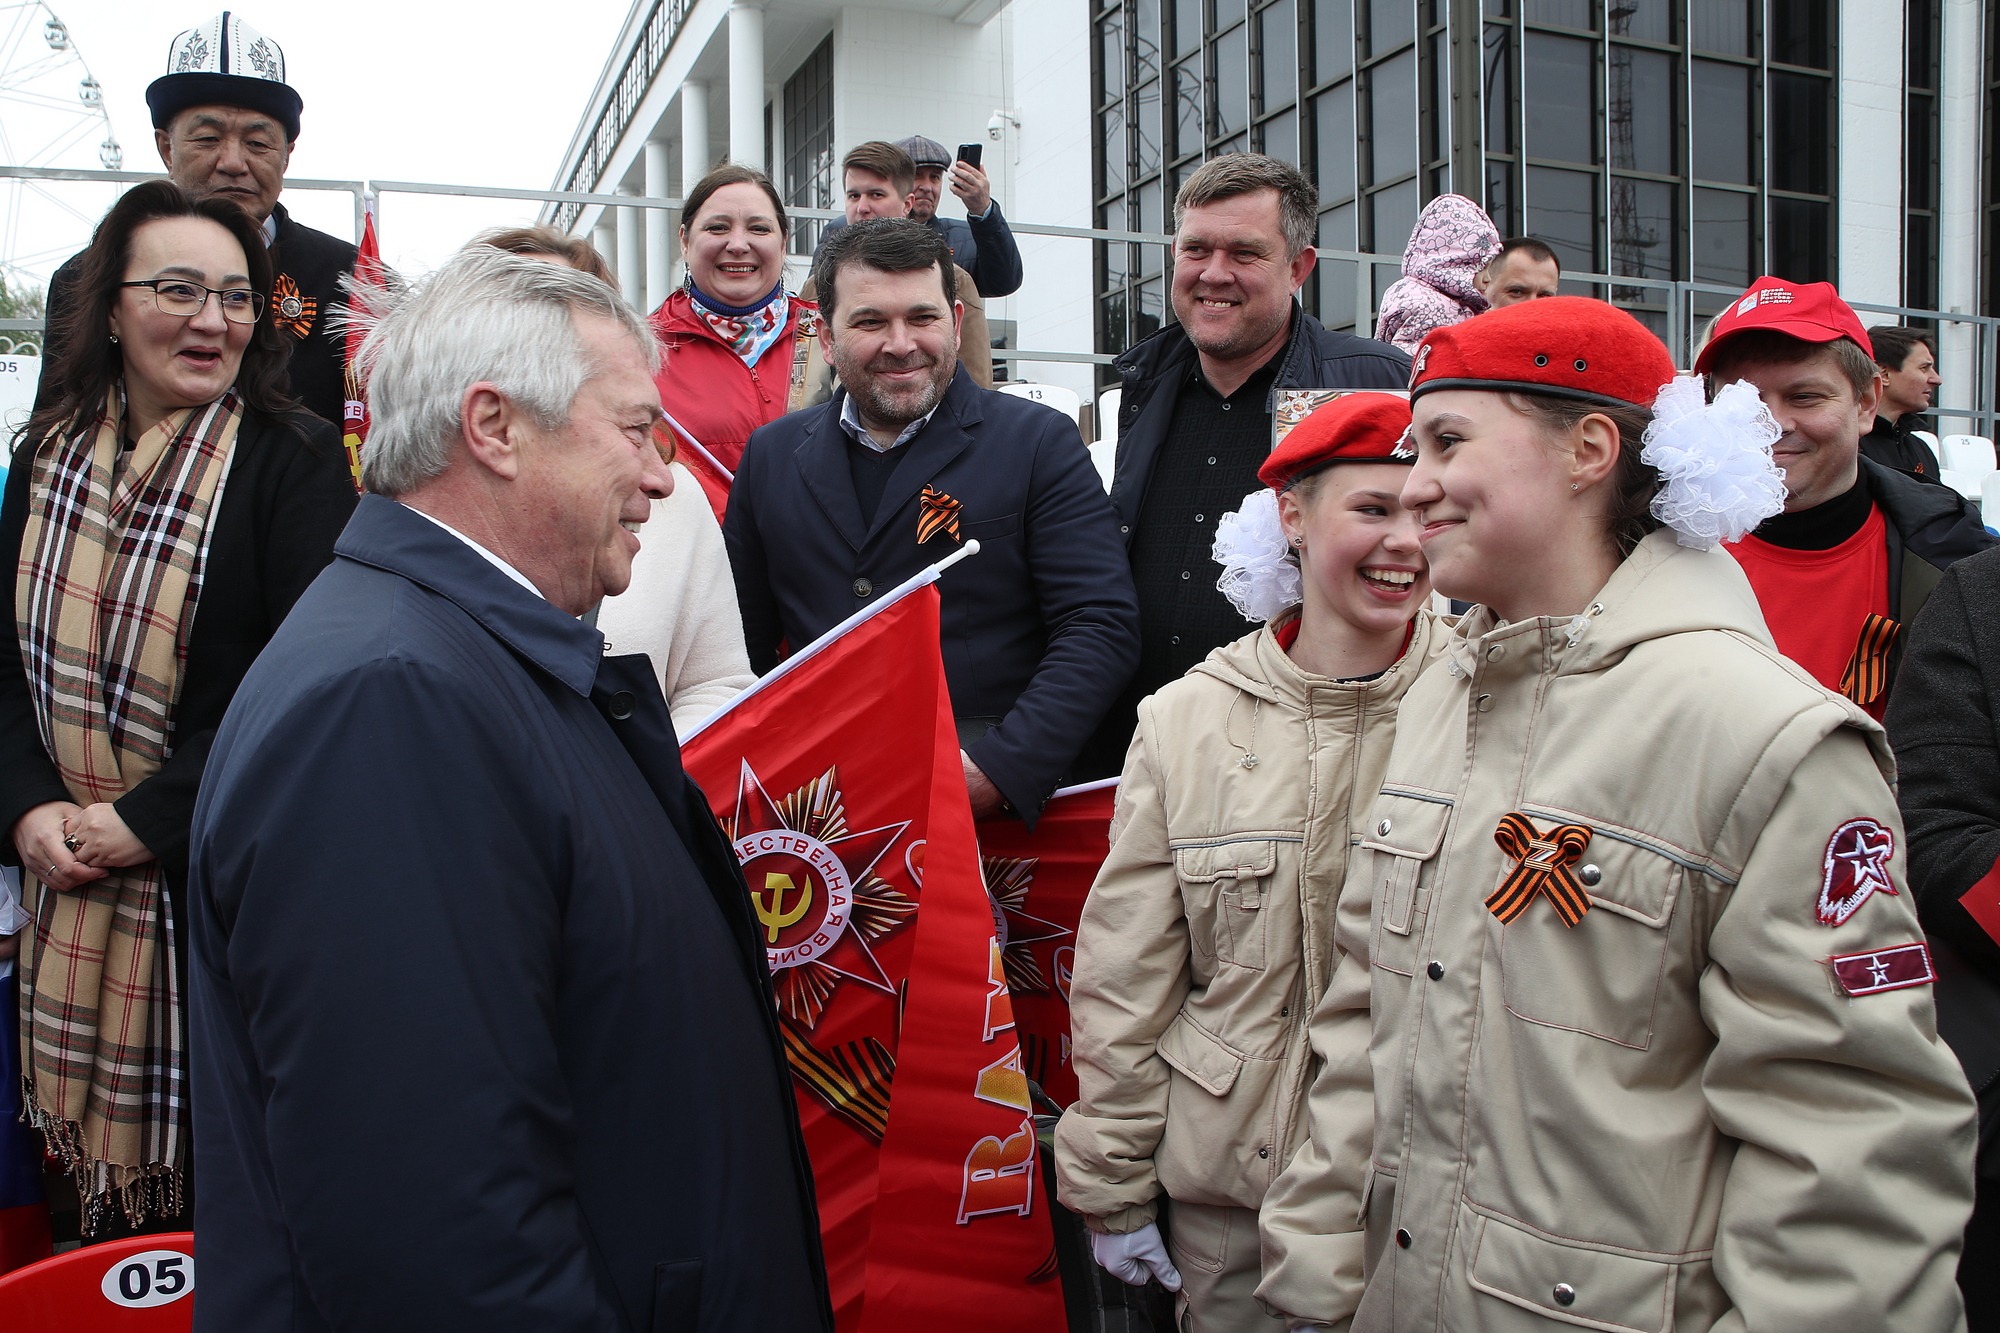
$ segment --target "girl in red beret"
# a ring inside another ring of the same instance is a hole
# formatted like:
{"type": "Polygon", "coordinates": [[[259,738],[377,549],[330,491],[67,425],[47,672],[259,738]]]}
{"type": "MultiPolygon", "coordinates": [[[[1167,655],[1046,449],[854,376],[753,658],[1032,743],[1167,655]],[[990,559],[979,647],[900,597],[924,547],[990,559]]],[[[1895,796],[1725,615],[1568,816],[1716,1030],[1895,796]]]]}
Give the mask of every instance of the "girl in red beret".
{"type": "MultiPolygon", "coordinates": [[[[1350,844],[1359,837],[1390,748],[1397,704],[1442,641],[1442,626],[1422,609],[1431,591],[1414,517],[1398,502],[1413,458],[1403,446],[1411,415],[1401,395],[1357,392],[1321,407],[1293,428],[1259,473],[1267,486],[1219,524],[1220,585],[1256,628],[1144,702],[1121,784],[1111,850],[1083,911],[1070,997],[1080,1097],[1057,1128],[1061,1199],[1087,1219],[1099,1263],[1134,1285],[1156,1278],[1179,1293],[1188,1329],[1284,1331],[1253,1299],[1261,1273],[1255,1210],[1303,1136],[1310,1061],[1306,1025],[1335,959],[1332,938],[1350,844]]],[[[1364,1099],[1353,1127],[1355,1151],[1364,1153],[1371,1116],[1364,1099]]],[[[1349,1057],[1365,1063],[1365,1030],[1349,1057]]]]}
{"type": "Polygon", "coordinates": [[[1501,309],[1429,335],[1413,361],[1414,464],[1403,490],[1440,593],[1476,604],[1452,630],[1442,661],[1411,687],[1347,877],[1332,954],[1338,961],[1311,1030],[1320,1065],[1308,1106],[1312,1136],[1264,1201],[1262,1300],[1295,1327],[1470,1333],[1583,1327],[1659,1331],[1869,1329],[1946,1333],[1963,1326],[1953,1270],[1971,1199],[1973,1099],[1934,1026],[1931,961],[1907,891],[1891,754],[1875,721],[1776,653],[1744,573],[1722,549],[1783,504],[1770,447],[1778,432],[1750,385],[1723,387],[1711,404],[1634,318],[1596,300],[1555,298],[1501,309]],[[1373,1102],[1373,1138],[1353,1131],[1358,1108],[1373,1102]]]}

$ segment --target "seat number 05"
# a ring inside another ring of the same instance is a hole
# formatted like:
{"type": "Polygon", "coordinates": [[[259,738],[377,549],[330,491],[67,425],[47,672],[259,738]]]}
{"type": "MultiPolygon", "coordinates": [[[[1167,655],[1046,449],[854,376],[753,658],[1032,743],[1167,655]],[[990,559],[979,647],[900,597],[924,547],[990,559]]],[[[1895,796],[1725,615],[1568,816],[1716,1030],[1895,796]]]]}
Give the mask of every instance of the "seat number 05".
{"type": "Polygon", "coordinates": [[[180,1251],[156,1250],[131,1255],[115,1263],[105,1272],[101,1285],[102,1294],[110,1303],[127,1308],[148,1308],[167,1304],[186,1296],[193,1288],[193,1259],[180,1251]]]}

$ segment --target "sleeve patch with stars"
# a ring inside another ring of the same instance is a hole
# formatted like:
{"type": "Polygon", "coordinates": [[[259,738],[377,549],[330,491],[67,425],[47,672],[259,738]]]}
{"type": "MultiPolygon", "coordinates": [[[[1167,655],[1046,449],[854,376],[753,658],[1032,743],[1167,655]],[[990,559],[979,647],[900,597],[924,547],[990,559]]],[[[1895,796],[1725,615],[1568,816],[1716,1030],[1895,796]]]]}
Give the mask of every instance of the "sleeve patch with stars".
{"type": "Polygon", "coordinates": [[[1877,951],[1836,956],[1828,960],[1839,986],[1848,996],[1855,997],[1929,984],[1936,978],[1927,948],[1921,941],[1877,951]]]}
{"type": "Polygon", "coordinates": [[[1899,894],[1889,877],[1889,865],[1894,849],[1894,833],[1872,818],[1856,818],[1841,824],[1831,836],[1825,851],[1822,884],[1817,897],[1816,915],[1819,922],[1832,928],[1844,924],[1873,893],[1899,894]]]}

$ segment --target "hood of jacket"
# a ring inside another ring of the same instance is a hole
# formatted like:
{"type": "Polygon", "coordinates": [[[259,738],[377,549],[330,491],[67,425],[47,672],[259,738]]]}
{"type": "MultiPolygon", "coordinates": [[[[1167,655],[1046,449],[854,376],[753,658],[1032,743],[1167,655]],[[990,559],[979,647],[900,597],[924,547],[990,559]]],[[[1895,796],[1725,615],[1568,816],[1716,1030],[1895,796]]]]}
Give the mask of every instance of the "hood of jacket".
{"type": "MultiPolygon", "coordinates": [[[[1713,630],[1734,633],[1776,650],[1750,583],[1733,557],[1719,547],[1705,551],[1679,545],[1675,531],[1662,528],[1644,537],[1582,612],[1570,619],[1544,618],[1546,626],[1560,631],[1563,647],[1556,675],[1578,674],[1609,668],[1639,643],[1682,633],[1713,630]]],[[[1482,637],[1506,628],[1490,607],[1476,606],[1460,619],[1445,650],[1454,670],[1469,675],[1482,637]]]]}
{"type": "Polygon", "coordinates": [[[1474,282],[1477,272],[1498,253],[1501,239],[1493,221],[1475,202],[1455,194],[1441,195],[1423,209],[1403,255],[1402,274],[1439,291],[1476,313],[1486,311],[1489,304],[1474,282]]]}

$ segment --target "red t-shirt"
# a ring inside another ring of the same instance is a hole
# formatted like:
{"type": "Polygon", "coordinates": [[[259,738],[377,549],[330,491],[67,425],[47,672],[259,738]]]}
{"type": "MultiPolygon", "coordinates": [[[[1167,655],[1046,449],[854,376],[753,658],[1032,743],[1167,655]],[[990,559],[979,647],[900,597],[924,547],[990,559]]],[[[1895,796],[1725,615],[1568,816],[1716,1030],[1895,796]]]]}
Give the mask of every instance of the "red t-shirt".
{"type": "MultiPolygon", "coordinates": [[[[1842,679],[1855,653],[1865,619],[1871,614],[1890,614],[1886,551],[1886,524],[1879,508],[1871,505],[1869,518],[1855,535],[1831,549],[1811,551],[1782,548],[1750,535],[1728,547],[1750,580],[1778,649],[1832,691],[1840,692],[1842,679]]],[[[1868,707],[1879,720],[1887,696],[1868,707]]]]}

